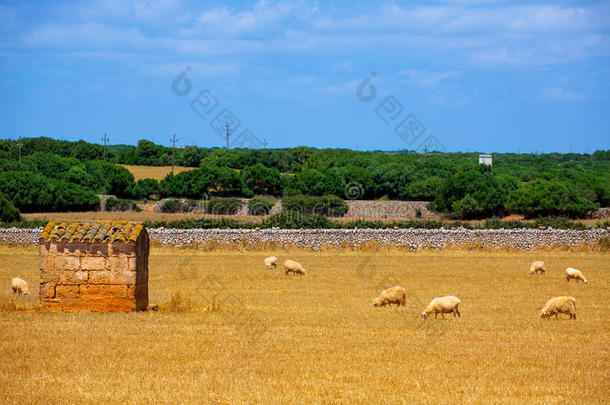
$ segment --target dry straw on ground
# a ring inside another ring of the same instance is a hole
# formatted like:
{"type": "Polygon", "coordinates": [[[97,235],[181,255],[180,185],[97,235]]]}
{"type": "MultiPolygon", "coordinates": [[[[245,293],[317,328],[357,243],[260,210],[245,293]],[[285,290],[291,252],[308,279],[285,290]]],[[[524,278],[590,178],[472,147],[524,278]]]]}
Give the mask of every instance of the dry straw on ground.
{"type": "MultiPolygon", "coordinates": [[[[244,252],[221,250],[206,252],[193,249],[152,248],[150,263],[150,301],[161,305],[162,311],[126,314],[92,313],[39,314],[0,305],[0,402],[69,402],[338,403],[602,403],[610,396],[610,313],[606,305],[610,292],[609,253],[593,252],[539,251],[526,253],[446,250],[404,253],[393,249],[314,252],[299,250],[244,252]],[[461,320],[421,321],[418,314],[433,297],[456,294],[463,302],[461,320]],[[549,297],[569,294],[577,298],[578,320],[541,320],[538,313],[549,297]],[[406,308],[374,308],[372,302],[384,283],[400,283],[408,292],[406,308]],[[271,254],[301,262],[308,270],[306,277],[287,277],[280,271],[265,271],[262,259],[271,254]],[[590,285],[566,283],[563,271],[568,265],[586,271],[590,285]],[[529,276],[529,265],[534,258],[545,261],[548,271],[545,276],[529,276]],[[165,304],[173,301],[178,311],[163,310],[165,304]]],[[[37,249],[1,246],[0,251],[0,280],[7,280],[0,292],[0,302],[11,302],[9,279],[18,275],[37,285],[37,249]]],[[[38,300],[35,287],[31,296],[16,299],[25,310],[38,300]]]]}

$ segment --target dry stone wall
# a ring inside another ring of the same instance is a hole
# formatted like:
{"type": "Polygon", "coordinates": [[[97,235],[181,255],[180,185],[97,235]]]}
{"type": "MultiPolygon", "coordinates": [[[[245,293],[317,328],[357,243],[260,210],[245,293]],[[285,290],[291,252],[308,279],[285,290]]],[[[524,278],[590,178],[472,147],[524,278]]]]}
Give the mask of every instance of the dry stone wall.
{"type": "Polygon", "coordinates": [[[376,201],[354,200],[345,200],[348,210],[345,216],[352,218],[392,218],[413,219],[417,218],[432,219],[441,219],[442,215],[427,208],[429,202],[417,201],[376,201]]]}
{"type": "MultiPolygon", "coordinates": [[[[583,230],[530,229],[494,230],[442,229],[328,229],[316,230],[256,229],[191,229],[187,230],[156,228],[149,228],[148,232],[151,240],[156,240],[163,245],[186,246],[198,243],[207,243],[213,241],[221,245],[229,245],[239,243],[253,244],[260,243],[273,243],[277,245],[294,245],[301,248],[312,248],[317,249],[324,246],[355,246],[372,242],[383,244],[388,243],[411,249],[422,247],[429,248],[442,248],[458,244],[480,244],[484,247],[505,247],[522,250],[560,245],[573,246],[597,243],[600,239],[609,237],[610,229],[583,230]]],[[[0,241],[37,244],[41,229],[24,230],[15,228],[0,229],[0,241]]]]}

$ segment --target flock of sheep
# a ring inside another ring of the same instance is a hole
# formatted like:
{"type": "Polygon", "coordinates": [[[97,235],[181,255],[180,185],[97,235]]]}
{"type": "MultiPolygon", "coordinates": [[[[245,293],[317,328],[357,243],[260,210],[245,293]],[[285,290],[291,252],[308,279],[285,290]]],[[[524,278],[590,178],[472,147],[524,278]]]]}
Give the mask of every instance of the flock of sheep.
{"type": "MultiPolygon", "coordinates": [[[[446,296],[433,299],[421,314],[422,320],[426,320],[430,315],[434,314],[435,320],[440,313],[444,320],[444,314],[453,314],[453,317],[461,318],[459,307],[461,300],[454,296],[446,296]]],[[[542,309],[540,313],[541,318],[548,319],[553,315],[557,318],[559,313],[568,314],[570,319],[576,319],[576,298],[569,296],[561,296],[550,298],[542,309]]],[[[372,304],[376,307],[380,307],[393,304],[405,306],[406,302],[406,290],[400,286],[395,286],[382,291],[372,304]]],[[[305,275],[306,272],[302,265],[292,260],[286,260],[284,263],[285,274],[293,273],[298,274],[305,275]]],[[[567,282],[573,279],[577,282],[582,281],[587,285],[588,281],[580,270],[569,267],[565,269],[567,282]]],[[[546,270],[543,261],[534,261],[530,267],[530,274],[545,274],[546,270]]],[[[264,263],[267,270],[269,270],[277,268],[278,259],[274,255],[264,259],[264,263]]]]}
{"type": "MultiPolygon", "coordinates": [[[[540,314],[541,318],[546,319],[550,318],[553,314],[557,318],[559,313],[568,314],[570,319],[576,319],[576,299],[571,296],[561,296],[559,297],[554,297],[547,301],[540,314]]],[[[588,281],[580,270],[569,267],[565,269],[566,279],[568,282],[572,279],[576,280],[577,283],[581,281],[588,285],[588,281]]],[[[544,262],[540,261],[534,261],[530,267],[530,275],[541,273],[543,276],[546,272],[544,262]]]]}
{"type": "MultiPolygon", "coordinates": [[[[453,317],[461,317],[459,309],[460,299],[454,296],[446,296],[433,299],[421,314],[423,320],[427,319],[430,315],[435,314],[435,320],[440,313],[444,319],[444,314],[453,314],[453,317]]],[[[553,314],[557,318],[559,313],[569,314],[570,319],[576,319],[576,298],[569,296],[553,297],[547,301],[540,314],[541,318],[550,318],[553,314]]],[[[373,305],[379,307],[394,304],[398,306],[405,306],[406,302],[406,290],[400,286],[395,286],[382,291],[378,297],[374,300],[373,305]]],[[[286,275],[293,273],[299,275],[305,275],[306,271],[301,264],[292,260],[286,260],[284,263],[284,270],[286,275]]],[[[10,281],[13,294],[28,295],[28,286],[26,281],[20,278],[14,278],[10,281]]],[[[577,282],[583,281],[587,285],[588,281],[584,276],[582,272],[576,269],[569,267],[565,269],[567,282],[573,279],[577,282]]],[[[545,275],[546,271],[543,261],[535,261],[531,264],[529,274],[539,274],[545,275]]],[[[278,260],[276,256],[271,256],[264,259],[264,263],[267,270],[277,269],[278,260]]]]}

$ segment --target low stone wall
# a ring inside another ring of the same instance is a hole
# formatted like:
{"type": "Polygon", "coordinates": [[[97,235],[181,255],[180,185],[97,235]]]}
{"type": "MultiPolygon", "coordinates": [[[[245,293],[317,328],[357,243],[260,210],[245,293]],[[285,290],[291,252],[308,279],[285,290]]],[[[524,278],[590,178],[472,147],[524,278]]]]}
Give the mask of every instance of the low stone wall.
{"type": "MultiPolygon", "coordinates": [[[[337,229],[310,230],[258,229],[249,230],[243,229],[199,229],[183,230],[158,228],[148,229],[150,240],[156,240],[163,245],[186,246],[197,243],[207,243],[213,241],[221,245],[229,245],[243,242],[247,244],[264,243],[274,243],[280,246],[291,244],[301,248],[312,248],[317,249],[323,246],[355,246],[372,242],[383,244],[389,243],[411,249],[422,247],[429,248],[441,248],[457,244],[479,244],[485,247],[505,247],[522,250],[560,245],[573,246],[596,243],[601,239],[610,235],[609,229],[587,230],[583,231],[546,229],[479,230],[457,229],[337,229]]],[[[25,230],[13,228],[0,229],[0,241],[37,244],[39,235],[42,229],[25,230]]]]}
{"type": "Polygon", "coordinates": [[[442,218],[441,214],[428,210],[427,206],[429,202],[417,201],[376,201],[354,200],[345,200],[348,210],[345,216],[352,218],[391,218],[414,219],[418,218],[431,219],[438,219],[442,218]],[[416,213],[419,211],[420,216],[416,213]]]}
{"type": "Polygon", "coordinates": [[[603,207],[594,212],[591,217],[595,219],[610,219],[610,207],[603,207]]]}

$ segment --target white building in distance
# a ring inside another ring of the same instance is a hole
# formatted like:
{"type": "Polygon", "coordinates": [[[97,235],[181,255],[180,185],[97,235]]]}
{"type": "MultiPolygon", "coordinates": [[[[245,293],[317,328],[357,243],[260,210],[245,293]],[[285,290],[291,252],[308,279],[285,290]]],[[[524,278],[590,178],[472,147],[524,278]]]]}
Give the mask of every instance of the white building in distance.
{"type": "Polygon", "coordinates": [[[492,166],[492,155],[490,154],[479,154],[479,164],[484,164],[490,166],[492,166]]]}

